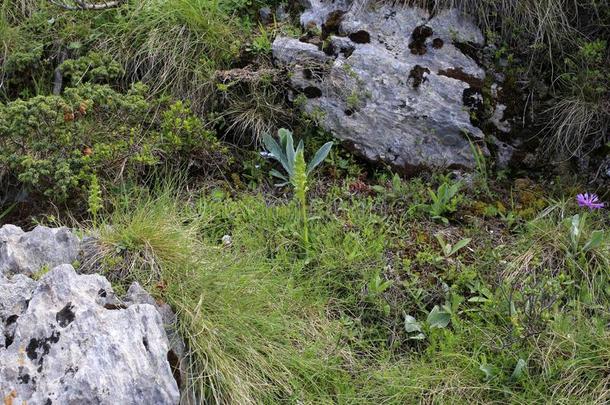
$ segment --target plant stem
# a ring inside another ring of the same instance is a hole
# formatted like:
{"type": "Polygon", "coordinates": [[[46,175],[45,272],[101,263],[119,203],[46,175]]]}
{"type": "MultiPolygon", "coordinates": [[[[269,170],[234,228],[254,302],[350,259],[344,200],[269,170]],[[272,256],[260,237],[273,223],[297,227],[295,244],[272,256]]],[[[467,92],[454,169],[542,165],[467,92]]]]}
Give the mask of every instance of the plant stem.
{"type": "Polygon", "coordinates": [[[301,208],[301,214],[303,226],[303,242],[305,251],[305,255],[306,259],[308,258],[309,248],[308,224],[307,210],[305,194],[306,193],[302,193],[300,202],[301,208]]]}

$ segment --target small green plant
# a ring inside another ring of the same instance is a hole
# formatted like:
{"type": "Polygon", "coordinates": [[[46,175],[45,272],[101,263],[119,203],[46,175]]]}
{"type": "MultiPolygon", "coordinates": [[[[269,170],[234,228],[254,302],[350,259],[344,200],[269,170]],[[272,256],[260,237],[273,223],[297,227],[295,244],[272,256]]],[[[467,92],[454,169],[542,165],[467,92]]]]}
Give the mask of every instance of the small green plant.
{"type": "Polygon", "coordinates": [[[392,177],[390,187],[388,190],[384,185],[373,185],[372,188],[375,192],[383,196],[387,200],[391,203],[393,203],[405,197],[406,193],[407,195],[408,188],[402,181],[399,175],[396,172],[392,177]]]}
{"type": "Polygon", "coordinates": [[[259,23],[259,35],[253,38],[251,48],[252,52],[256,54],[263,55],[270,54],[271,50],[272,41],[271,36],[263,25],[259,23]]]}
{"type": "Polygon", "coordinates": [[[307,206],[306,195],[308,188],[308,177],[311,173],[327,156],[332,146],[332,142],[325,143],[315,154],[311,161],[306,165],[304,155],[304,145],[302,139],[298,144],[295,150],[292,132],[283,128],[278,131],[279,140],[279,144],[268,134],[263,137],[263,141],[272,158],[278,161],[285,170],[287,175],[285,175],[274,169],[271,170],[271,175],[283,181],[279,186],[282,186],[290,183],[293,187],[295,192],[295,197],[299,204],[301,217],[303,228],[302,233],[303,243],[307,254],[309,244],[307,206]]]}
{"type": "Polygon", "coordinates": [[[489,187],[487,162],[484,154],[480,147],[473,142],[469,140],[470,147],[475,161],[476,169],[476,173],[479,185],[488,196],[492,195],[489,187]]]}
{"type": "Polygon", "coordinates": [[[450,325],[453,315],[457,314],[457,309],[461,302],[457,296],[451,301],[449,301],[442,305],[435,305],[430,311],[427,316],[425,322],[420,322],[414,317],[404,313],[404,327],[409,340],[423,340],[427,337],[426,333],[432,333],[432,330],[437,329],[445,329],[450,325]]]}
{"type": "Polygon", "coordinates": [[[433,219],[439,219],[445,223],[449,222],[445,216],[447,213],[456,212],[458,200],[457,196],[461,186],[460,182],[451,184],[447,182],[443,182],[438,188],[435,193],[432,189],[428,189],[432,203],[425,206],[433,219]]]}
{"type": "Polygon", "coordinates": [[[89,52],[91,53],[77,59],[69,59],[61,64],[59,67],[70,86],[75,86],[81,83],[87,82],[94,83],[111,83],[119,78],[124,72],[123,67],[108,54],[96,52],[89,52]]]}
{"type": "Polygon", "coordinates": [[[459,240],[455,245],[449,244],[451,243],[446,242],[441,234],[436,234],[435,236],[441,247],[444,257],[448,258],[454,255],[469,244],[472,238],[467,238],[459,240]]]}
{"type": "Polygon", "coordinates": [[[100,185],[97,177],[94,173],[91,177],[89,188],[88,203],[88,211],[92,216],[94,222],[97,222],[99,214],[103,206],[102,193],[100,185]]]}
{"type": "Polygon", "coordinates": [[[393,282],[392,280],[386,280],[381,276],[380,272],[376,272],[373,276],[369,281],[367,285],[367,290],[370,295],[375,296],[382,294],[385,291],[392,286],[393,282]]]}
{"type": "Polygon", "coordinates": [[[33,280],[37,281],[39,280],[46,274],[51,270],[48,265],[43,265],[38,271],[34,272],[31,276],[33,280]]]}
{"type": "Polygon", "coordinates": [[[352,90],[349,96],[347,97],[346,102],[347,106],[349,110],[356,110],[359,106],[361,102],[360,95],[357,89],[352,89],[352,90]]]}
{"type": "Polygon", "coordinates": [[[604,241],[604,231],[600,230],[595,230],[589,233],[588,238],[585,235],[585,231],[587,227],[587,215],[583,214],[581,217],[579,214],[575,214],[570,218],[565,221],[566,226],[569,230],[569,240],[571,253],[574,255],[584,254],[591,250],[598,248],[604,241]]]}

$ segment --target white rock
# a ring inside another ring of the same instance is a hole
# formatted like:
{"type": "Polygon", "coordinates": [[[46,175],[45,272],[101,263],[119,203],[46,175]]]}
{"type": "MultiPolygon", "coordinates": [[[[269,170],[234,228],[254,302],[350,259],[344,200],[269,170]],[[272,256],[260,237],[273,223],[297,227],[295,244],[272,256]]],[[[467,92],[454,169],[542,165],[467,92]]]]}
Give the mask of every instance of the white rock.
{"type": "Polygon", "coordinates": [[[19,227],[12,225],[4,225],[0,230],[0,274],[20,274],[33,275],[44,267],[51,268],[61,264],[71,264],[77,259],[81,242],[67,227],[51,228],[44,226],[38,226],[29,232],[25,232],[19,227]]]}
{"type": "Polygon", "coordinates": [[[0,347],[0,398],[11,396],[14,404],[176,404],[179,400],[179,391],[168,362],[168,343],[161,316],[154,306],[147,304],[137,304],[122,308],[111,304],[113,295],[110,283],[103,277],[96,275],[77,275],[71,265],[61,265],[46,273],[38,283],[24,281],[23,276],[15,276],[10,281],[0,276],[0,293],[18,285],[19,292],[12,297],[0,299],[0,321],[6,324],[5,314],[12,314],[14,327],[10,332],[8,348],[0,347]],[[30,293],[29,304],[24,304],[30,293]]]}

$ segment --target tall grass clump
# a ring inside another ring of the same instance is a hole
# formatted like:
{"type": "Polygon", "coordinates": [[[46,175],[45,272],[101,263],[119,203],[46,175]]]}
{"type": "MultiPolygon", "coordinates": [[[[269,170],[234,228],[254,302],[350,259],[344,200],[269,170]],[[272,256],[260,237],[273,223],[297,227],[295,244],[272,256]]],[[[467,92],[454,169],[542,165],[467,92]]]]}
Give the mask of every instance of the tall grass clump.
{"type": "Polygon", "coordinates": [[[238,54],[243,34],[242,28],[235,17],[223,11],[218,1],[210,0],[147,0],[142,2],[124,7],[123,15],[104,29],[112,34],[107,36],[99,46],[107,50],[125,66],[127,71],[127,80],[132,81],[142,80],[151,86],[153,91],[167,91],[180,98],[192,100],[194,109],[200,112],[212,92],[213,75],[216,69],[226,68],[238,54]]]}
{"type": "MultiPolygon", "coordinates": [[[[98,225],[99,253],[85,265],[104,269],[107,276],[120,286],[136,279],[177,312],[179,328],[189,347],[192,368],[186,389],[206,403],[233,404],[249,404],[291,402],[330,402],[333,395],[349,389],[348,374],[340,367],[350,353],[338,346],[337,325],[327,319],[316,295],[293,282],[289,273],[277,267],[269,260],[267,249],[248,249],[246,253],[203,238],[211,221],[197,204],[181,204],[175,196],[180,193],[171,185],[155,192],[141,195],[125,194],[114,202],[115,209],[106,224],[98,225]]],[[[240,243],[236,233],[234,243],[240,243]]]]}
{"type": "Polygon", "coordinates": [[[217,75],[218,82],[215,96],[218,102],[219,118],[226,127],[225,132],[231,135],[231,139],[238,144],[256,145],[260,144],[264,134],[274,132],[281,126],[289,123],[291,115],[285,104],[285,88],[287,84],[278,69],[261,68],[256,71],[238,69],[233,70],[234,74],[217,75]]]}

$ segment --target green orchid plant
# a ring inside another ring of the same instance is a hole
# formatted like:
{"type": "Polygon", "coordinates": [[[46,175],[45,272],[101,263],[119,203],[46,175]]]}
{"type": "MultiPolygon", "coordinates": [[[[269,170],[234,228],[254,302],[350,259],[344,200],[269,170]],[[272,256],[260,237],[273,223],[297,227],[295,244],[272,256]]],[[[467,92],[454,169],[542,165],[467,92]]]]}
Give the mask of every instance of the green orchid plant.
{"type": "Polygon", "coordinates": [[[306,253],[307,254],[309,243],[307,208],[306,194],[308,190],[308,178],[315,168],[321,164],[328,155],[331,149],[333,142],[326,142],[314,155],[311,161],[307,164],[305,163],[304,152],[304,145],[302,140],[300,140],[295,150],[292,132],[287,129],[281,128],[278,132],[279,143],[271,136],[267,134],[263,137],[263,142],[268,152],[270,157],[278,161],[286,172],[286,175],[275,169],[270,170],[270,174],[282,181],[276,186],[283,186],[291,184],[295,192],[295,198],[299,204],[303,230],[302,238],[306,253]]]}

